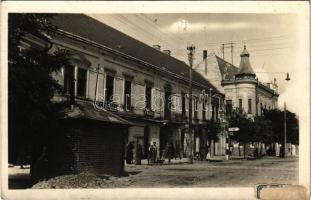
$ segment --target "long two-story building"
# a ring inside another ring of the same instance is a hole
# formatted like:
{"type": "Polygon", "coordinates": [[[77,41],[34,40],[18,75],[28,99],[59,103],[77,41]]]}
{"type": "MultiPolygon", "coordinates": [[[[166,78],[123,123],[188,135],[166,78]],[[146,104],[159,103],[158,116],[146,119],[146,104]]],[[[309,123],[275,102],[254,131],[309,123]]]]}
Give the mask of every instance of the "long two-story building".
{"type": "MultiPolygon", "coordinates": [[[[162,52],[159,45],[149,46],[94,19],[85,15],[77,14],[62,14],[53,17],[53,22],[58,28],[56,35],[51,38],[51,52],[60,51],[70,52],[70,65],[63,67],[59,73],[54,74],[55,79],[64,87],[64,94],[55,95],[54,101],[68,101],[73,96],[76,102],[94,102],[93,108],[98,112],[88,116],[96,119],[98,113],[102,112],[109,113],[105,118],[112,123],[116,121],[127,125],[125,141],[118,141],[125,144],[131,141],[142,144],[144,154],[147,155],[148,145],[156,142],[158,150],[159,159],[167,143],[171,143],[185,155],[186,151],[189,146],[190,137],[187,133],[186,126],[189,114],[188,108],[189,100],[188,96],[189,76],[189,65],[171,56],[168,50],[162,52]]],[[[208,136],[220,134],[221,130],[213,129],[211,127],[221,122],[224,110],[224,95],[205,78],[194,70],[193,77],[193,114],[193,127],[195,131],[193,142],[196,153],[202,147],[209,145],[216,151],[224,153],[224,139],[218,140],[208,136]],[[218,133],[211,133],[216,130],[218,133]]],[[[100,132],[105,133],[110,126],[106,129],[101,126],[100,132]]],[[[83,107],[86,103],[80,103],[81,110],[87,111],[83,107]]],[[[95,149],[89,153],[97,153],[95,149]]],[[[185,47],[185,55],[187,54],[185,47]]]]}

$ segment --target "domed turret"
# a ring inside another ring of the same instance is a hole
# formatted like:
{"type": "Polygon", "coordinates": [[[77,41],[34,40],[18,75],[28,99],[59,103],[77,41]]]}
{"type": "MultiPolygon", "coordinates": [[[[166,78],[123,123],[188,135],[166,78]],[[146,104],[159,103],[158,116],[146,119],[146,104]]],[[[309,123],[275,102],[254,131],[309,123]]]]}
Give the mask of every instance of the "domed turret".
{"type": "Polygon", "coordinates": [[[241,59],[241,60],[238,72],[237,71],[236,77],[254,77],[252,78],[256,77],[256,75],[251,66],[249,58],[250,56],[249,52],[246,49],[246,45],[244,45],[244,49],[240,55],[241,59]]]}

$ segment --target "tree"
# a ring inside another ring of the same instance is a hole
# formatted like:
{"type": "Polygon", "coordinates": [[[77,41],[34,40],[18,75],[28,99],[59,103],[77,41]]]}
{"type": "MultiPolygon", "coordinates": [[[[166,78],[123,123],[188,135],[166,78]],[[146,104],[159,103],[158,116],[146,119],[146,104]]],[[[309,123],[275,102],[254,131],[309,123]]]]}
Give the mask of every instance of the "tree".
{"type": "MultiPolygon", "coordinates": [[[[57,27],[53,26],[51,20],[53,16],[49,14],[9,14],[9,26],[8,62],[8,99],[9,121],[9,162],[16,162],[19,152],[25,151],[26,147],[30,146],[34,148],[35,145],[42,147],[48,141],[50,127],[55,123],[55,113],[51,99],[56,92],[62,89],[60,85],[52,78],[52,73],[58,71],[60,67],[66,65],[68,60],[66,52],[56,53],[49,53],[51,46],[50,39],[56,33],[57,27]],[[38,39],[43,45],[38,45],[32,44],[26,41],[29,36],[38,39]]],[[[38,149],[32,151],[32,160],[35,159],[38,149]]]]}
{"type": "Polygon", "coordinates": [[[210,144],[211,140],[218,141],[218,134],[221,130],[220,124],[212,120],[209,128],[209,133],[207,134],[207,138],[210,144]]]}
{"type": "Polygon", "coordinates": [[[252,119],[248,118],[247,117],[245,113],[241,113],[235,110],[234,110],[231,115],[229,121],[229,126],[234,127],[238,127],[239,129],[239,131],[234,133],[232,137],[233,140],[235,140],[240,143],[243,144],[244,157],[245,157],[246,151],[246,144],[252,141],[253,141],[254,135],[254,127],[255,129],[254,122],[253,123],[252,119]]]}
{"type": "Polygon", "coordinates": [[[272,122],[264,117],[262,116],[256,116],[254,120],[254,128],[255,126],[253,141],[256,142],[261,142],[267,144],[267,143],[271,143],[275,141],[276,137],[272,129],[272,122]]]}
{"type": "MultiPolygon", "coordinates": [[[[274,133],[275,138],[275,142],[282,143],[284,143],[284,111],[278,110],[279,109],[274,109],[272,110],[266,110],[264,114],[265,118],[271,121],[272,126],[272,130],[274,133]]],[[[287,110],[286,112],[287,120],[286,118],[287,128],[287,142],[289,142],[295,144],[299,144],[299,123],[298,119],[295,114],[287,110]]]]}

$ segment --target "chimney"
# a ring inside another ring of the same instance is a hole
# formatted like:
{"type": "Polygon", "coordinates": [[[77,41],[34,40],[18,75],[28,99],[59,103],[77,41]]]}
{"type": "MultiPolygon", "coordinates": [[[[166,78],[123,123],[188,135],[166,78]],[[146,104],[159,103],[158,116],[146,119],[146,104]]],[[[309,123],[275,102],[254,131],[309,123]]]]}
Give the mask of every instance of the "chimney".
{"type": "Polygon", "coordinates": [[[205,75],[207,75],[207,56],[208,54],[207,50],[203,50],[203,58],[205,66],[205,75]]]}
{"type": "Polygon", "coordinates": [[[169,50],[163,50],[163,54],[164,53],[170,56],[171,55],[171,51],[169,50]]]}
{"type": "Polygon", "coordinates": [[[207,57],[207,50],[203,50],[203,59],[206,59],[207,57]]]}
{"type": "Polygon", "coordinates": [[[153,45],[153,49],[154,47],[155,49],[160,51],[161,50],[161,46],[159,45],[153,45]]]}

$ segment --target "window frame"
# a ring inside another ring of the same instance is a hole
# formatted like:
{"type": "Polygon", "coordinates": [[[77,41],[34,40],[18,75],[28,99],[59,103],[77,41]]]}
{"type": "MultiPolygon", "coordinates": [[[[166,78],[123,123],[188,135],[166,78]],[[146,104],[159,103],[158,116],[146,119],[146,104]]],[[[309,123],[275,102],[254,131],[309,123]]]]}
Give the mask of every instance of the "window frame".
{"type": "Polygon", "coordinates": [[[105,102],[108,103],[113,103],[114,88],[115,86],[115,78],[114,76],[110,74],[106,74],[105,79],[105,102]],[[108,81],[107,83],[108,77],[112,78],[112,84],[111,93],[112,95],[111,94],[110,98],[112,97],[112,99],[110,99],[109,98],[107,102],[108,95],[107,94],[108,90],[107,85],[108,81]]]}
{"type": "Polygon", "coordinates": [[[79,97],[83,97],[86,98],[87,94],[87,70],[83,68],[79,67],[77,67],[77,79],[76,83],[77,87],[77,94],[75,94],[79,97]],[[79,91],[79,86],[82,86],[80,85],[81,80],[85,81],[84,82],[84,90],[80,90],[79,91]],[[79,74],[79,72],[84,71],[85,79],[82,79],[79,77],[80,72],[79,74]],[[82,95],[78,93],[82,92],[81,91],[84,93],[82,95]]]}
{"type": "Polygon", "coordinates": [[[253,114],[252,111],[252,100],[250,97],[248,100],[248,114],[253,114]]]}

